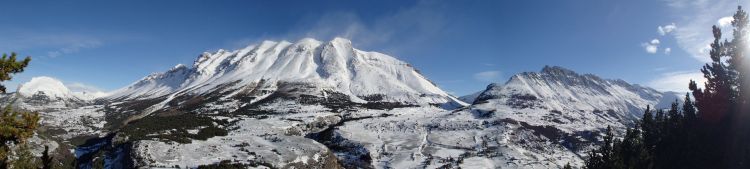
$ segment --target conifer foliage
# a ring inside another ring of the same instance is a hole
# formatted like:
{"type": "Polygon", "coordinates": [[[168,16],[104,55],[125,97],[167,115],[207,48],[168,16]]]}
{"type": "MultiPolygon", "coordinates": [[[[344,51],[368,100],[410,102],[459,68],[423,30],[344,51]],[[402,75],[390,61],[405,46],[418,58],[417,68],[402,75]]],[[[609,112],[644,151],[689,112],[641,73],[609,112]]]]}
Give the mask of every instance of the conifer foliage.
{"type": "MultiPolygon", "coordinates": [[[[17,61],[17,54],[15,53],[11,53],[9,57],[7,54],[3,54],[1,58],[0,59],[0,82],[6,81],[12,79],[12,75],[18,73],[23,72],[25,67],[27,67],[32,58],[28,57],[20,61],[17,61]]],[[[1,85],[0,86],[0,92],[5,94],[6,90],[5,86],[1,85]]]]}
{"type": "Polygon", "coordinates": [[[628,129],[623,139],[613,139],[614,135],[610,128],[604,138],[603,145],[589,153],[589,157],[584,166],[589,169],[612,168],[701,168],[750,168],[750,108],[748,100],[748,82],[747,73],[750,73],[745,56],[748,47],[747,36],[748,15],[740,5],[734,15],[732,40],[724,40],[720,27],[713,26],[714,41],[711,45],[710,56],[711,62],[703,66],[701,70],[707,80],[702,89],[694,80],[687,85],[692,92],[687,94],[681,107],[676,101],[669,110],[653,110],[647,109],[642,118],[635,128],[628,129]]]}
{"type": "MultiPolygon", "coordinates": [[[[25,143],[28,138],[33,136],[34,132],[38,125],[39,117],[37,113],[14,111],[8,104],[0,113],[0,168],[36,168],[34,165],[34,158],[29,151],[29,147],[25,143]]],[[[23,61],[17,61],[15,52],[8,57],[5,53],[0,60],[0,82],[12,79],[12,74],[21,73],[31,60],[30,57],[26,57],[23,61]]],[[[5,93],[5,87],[0,84],[0,93],[5,93]]]]}

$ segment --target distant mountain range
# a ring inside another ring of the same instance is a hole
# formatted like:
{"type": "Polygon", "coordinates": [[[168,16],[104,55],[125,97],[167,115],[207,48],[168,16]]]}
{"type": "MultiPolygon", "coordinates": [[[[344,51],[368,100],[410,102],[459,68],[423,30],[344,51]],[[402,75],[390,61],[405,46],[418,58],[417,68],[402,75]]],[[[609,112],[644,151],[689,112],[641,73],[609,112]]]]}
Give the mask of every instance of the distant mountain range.
{"type": "Polygon", "coordinates": [[[200,55],[192,66],[178,65],[163,73],[155,73],[107,95],[71,92],[60,82],[50,78],[36,78],[20,87],[17,93],[4,95],[0,99],[4,103],[12,103],[22,109],[42,112],[45,139],[54,144],[53,148],[72,149],[80,164],[86,166],[98,159],[107,159],[110,166],[131,167],[193,167],[226,161],[245,165],[278,168],[422,168],[445,167],[479,168],[556,168],[568,163],[580,167],[588,150],[598,143],[602,132],[608,125],[621,130],[634,124],[648,105],[662,107],[682,97],[675,93],[664,93],[620,80],[603,79],[591,74],[580,74],[562,67],[546,66],[539,72],[528,72],[515,75],[505,84],[490,84],[486,90],[458,98],[448,94],[410,65],[388,55],[354,49],[348,39],[337,38],[326,42],[306,38],[293,43],[267,41],[235,51],[221,50],[200,55]]]}

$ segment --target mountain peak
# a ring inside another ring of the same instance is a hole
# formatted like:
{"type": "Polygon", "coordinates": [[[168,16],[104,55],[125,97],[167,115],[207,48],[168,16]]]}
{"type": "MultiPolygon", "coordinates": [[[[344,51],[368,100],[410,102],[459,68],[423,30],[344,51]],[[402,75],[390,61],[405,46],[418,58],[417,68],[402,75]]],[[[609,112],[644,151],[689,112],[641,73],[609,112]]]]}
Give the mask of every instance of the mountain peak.
{"type": "Polygon", "coordinates": [[[70,90],[60,81],[56,79],[50,77],[44,76],[38,77],[33,77],[30,81],[19,86],[18,93],[22,95],[28,97],[40,93],[53,97],[64,98],[69,96],[70,90]]]}
{"type": "MultiPolygon", "coordinates": [[[[362,102],[374,98],[379,101],[402,102],[410,104],[444,103],[456,101],[452,97],[427,79],[408,64],[396,58],[381,53],[358,50],[353,47],[350,40],[342,38],[335,38],[327,42],[323,42],[310,38],[305,38],[292,43],[284,41],[279,42],[267,41],[238,50],[220,50],[215,53],[204,53],[197,58],[192,68],[187,68],[179,65],[168,71],[137,82],[130,86],[117,91],[110,98],[117,99],[130,99],[155,98],[172,94],[203,94],[224,88],[240,90],[249,87],[254,87],[263,81],[264,85],[270,85],[271,89],[278,87],[273,85],[290,83],[301,84],[307,84],[318,88],[347,95],[354,101],[362,102]],[[381,95],[386,97],[375,97],[381,95]]],[[[309,93],[316,96],[320,93],[309,93]]],[[[232,94],[243,93],[239,91],[232,94]]]]}
{"type": "Polygon", "coordinates": [[[573,75],[578,76],[579,74],[574,71],[571,70],[563,67],[557,66],[553,66],[545,65],[545,66],[541,71],[540,73],[552,75],[573,75]]]}
{"type": "Polygon", "coordinates": [[[101,97],[106,95],[106,93],[100,92],[73,91],[66,86],[66,85],[59,80],[51,77],[43,76],[38,77],[34,77],[28,82],[21,84],[17,90],[18,94],[24,97],[31,97],[38,94],[44,95],[51,98],[64,99],[73,99],[88,100],[92,100],[96,98],[101,97]]]}
{"type": "Polygon", "coordinates": [[[525,101],[514,102],[514,106],[534,106],[557,110],[570,109],[581,109],[585,107],[592,110],[602,110],[611,109],[620,112],[627,112],[627,116],[632,117],[636,117],[642,113],[640,106],[647,105],[653,105],[659,101],[663,94],[656,91],[650,88],[630,84],[622,80],[607,80],[591,74],[579,74],[571,70],[557,66],[545,66],[539,73],[533,72],[527,72],[515,75],[508,82],[502,86],[495,84],[489,85],[485,92],[478,97],[476,103],[481,103],[485,100],[496,99],[523,100],[525,101]],[[569,106],[572,104],[579,104],[574,108],[569,106]],[[629,100],[629,102],[621,100],[629,100]]]}

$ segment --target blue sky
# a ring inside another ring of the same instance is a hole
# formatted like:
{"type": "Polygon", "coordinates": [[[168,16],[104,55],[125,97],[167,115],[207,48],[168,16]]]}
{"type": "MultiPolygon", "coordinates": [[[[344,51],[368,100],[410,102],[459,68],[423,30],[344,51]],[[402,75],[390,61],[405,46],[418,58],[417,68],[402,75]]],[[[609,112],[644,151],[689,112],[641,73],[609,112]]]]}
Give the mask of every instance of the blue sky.
{"type": "Polygon", "coordinates": [[[699,78],[698,70],[707,58],[703,50],[711,38],[710,26],[724,23],[736,8],[737,0],[702,0],[556,1],[531,0],[525,1],[239,1],[131,1],[123,2],[103,1],[30,2],[24,1],[0,2],[0,52],[14,52],[34,57],[30,67],[12,81],[6,83],[11,89],[35,76],[49,76],[59,79],[75,90],[113,90],[127,85],[153,72],[162,72],[179,63],[190,65],[201,52],[223,49],[235,49],[265,40],[279,40],[296,41],[306,36],[327,41],[337,36],[351,39],[356,48],[389,54],[410,63],[445,90],[460,96],[481,90],[491,82],[504,82],[514,74],[527,71],[538,71],[545,65],[559,65],[583,73],[592,73],[608,78],[617,78],[663,90],[686,91],[688,78],[699,78]]]}

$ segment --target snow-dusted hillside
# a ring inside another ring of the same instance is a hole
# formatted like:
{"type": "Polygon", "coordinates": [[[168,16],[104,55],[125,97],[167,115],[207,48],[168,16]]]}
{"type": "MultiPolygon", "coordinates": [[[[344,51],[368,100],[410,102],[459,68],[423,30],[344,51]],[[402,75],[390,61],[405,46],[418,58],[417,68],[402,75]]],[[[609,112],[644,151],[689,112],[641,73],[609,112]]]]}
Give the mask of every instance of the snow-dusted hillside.
{"type": "Polygon", "coordinates": [[[500,109],[519,110],[546,110],[545,114],[552,112],[562,112],[566,115],[578,120],[590,122],[596,122],[593,120],[603,120],[597,124],[606,125],[613,123],[631,124],[632,120],[639,118],[647,106],[653,106],[661,101],[663,94],[653,89],[637,85],[633,85],[621,80],[608,80],[589,74],[579,74],[564,68],[547,66],[540,72],[527,72],[513,76],[505,85],[491,86],[476,99],[474,108],[487,111],[500,109]]]}
{"type": "Polygon", "coordinates": [[[609,125],[621,132],[624,127],[633,125],[633,121],[638,119],[646,107],[668,100],[674,101],[673,94],[663,94],[653,89],[627,83],[621,80],[610,80],[587,74],[580,74],[561,67],[544,67],[541,72],[526,72],[514,76],[504,84],[491,84],[480,94],[470,107],[449,111],[412,108],[405,108],[390,112],[366,111],[358,114],[372,113],[381,118],[371,118],[349,122],[337,128],[332,145],[339,147],[361,147],[373,159],[361,158],[351,158],[361,154],[356,148],[348,151],[338,151],[339,156],[349,160],[354,164],[369,163],[376,168],[431,168],[438,167],[457,168],[559,168],[569,163],[574,166],[581,166],[588,150],[598,143],[601,134],[609,125]],[[390,114],[384,117],[376,114],[390,114]]]}
{"type": "Polygon", "coordinates": [[[150,141],[136,143],[137,157],[153,161],[158,166],[183,165],[194,165],[218,162],[202,156],[182,155],[182,159],[176,157],[178,153],[163,157],[159,152],[178,152],[183,153],[196,152],[229,158],[225,154],[234,154],[247,162],[260,162],[275,166],[290,166],[298,159],[310,161],[312,166],[328,165],[331,161],[312,151],[278,152],[279,158],[257,158],[259,153],[274,155],[268,150],[279,145],[275,144],[260,146],[269,148],[253,149],[250,155],[234,149],[232,145],[261,144],[258,139],[272,139],[280,145],[292,147],[308,147],[317,143],[325,145],[338,159],[336,163],[345,167],[384,168],[484,167],[489,168],[557,168],[569,163],[580,167],[587,151],[598,142],[600,134],[608,125],[620,129],[632,124],[647,105],[654,105],[662,101],[663,94],[652,89],[630,84],[620,80],[606,80],[593,75],[582,75],[560,67],[546,67],[540,72],[529,72],[516,75],[504,84],[491,84],[479,95],[473,105],[455,110],[447,110],[432,106],[398,107],[391,109],[374,109],[356,106],[343,109],[324,104],[318,106],[298,103],[291,100],[263,103],[251,112],[290,112],[294,113],[249,114],[226,116],[212,116],[218,118],[238,119],[238,123],[227,128],[238,127],[225,137],[221,136],[204,141],[195,141],[189,144],[177,145],[150,141]],[[219,151],[203,150],[199,148],[208,145],[222,145],[219,151]],[[248,127],[246,121],[251,121],[264,127],[248,127]],[[296,159],[287,159],[288,153],[296,154],[296,159]],[[317,119],[335,119],[321,121],[317,119]],[[298,140],[302,136],[308,139],[298,140]],[[247,138],[254,141],[242,141],[247,138]]]}
{"type": "MultiPolygon", "coordinates": [[[[619,80],[604,79],[590,74],[579,74],[571,70],[555,66],[546,66],[539,72],[528,72],[515,75],[509,81],[502,85],[492,84],[479,96],[470,108],[460,112],[466,114],[471,114],[477,118],[483,118],[489,121],[511,121],[515,123],[504,123],[503,126],[513,126],[521,130],[526,130],[530,131],[551,144],[575,154],[577,158],[572,158],[571,164],[580,165],[585,154],[598,140],[598,136],[610,125],[621,132],[625,127],[632,127],[642,115],[647,106],[665,108],[663,103],[676,101],[673,93],[662,93],[653,89],[619,80]]],[[[533,158],[540,158],[548,160],[559,158],[559,153],[552,153],[525,148],[523,151],[536,152],[538,156],[533,158]]],[[[532,158],[527,156],[518,158],[532,158]]]]}
{"type": "MultiPolygon", "coordinates": [[[[226,98],[244,94],[252,90],[261,89],[271,92],[278,91],[283,84],[299,83],[313,86],[318,89],[308,94],[324,96],[329,92],[342,93],[355,102],[379,101],[388,102],[395,102],[419,105],[451,103],[457,105],[461,103],[431,82],[406,63],[381,53],[364,51],[353,48],[350,40],[339,38],[327,42],[323,42],[312,39],[303,39],[295,43],[266,41],[260,44],[233,51],[220,50],[215,53],[203,53],[190,68],[179,64],[167,72],[153,74],[129,86],[116,91],[106,98],[113,100],[138,100],[165,97],[164,103],[181,96],[196,96],[222,90],[226,98]]],[[[252,102],[266,98],[268,93],[264,92],[253,96],[252,102]]]]}
{"type": "Polygon", "coordinates": [[[29,82],[21,84],[14,93],[0,94],[0,105],[4,106],[10,104],[15,110],[22,111],[31,111],[39,114],[40,118],[40,125],[37,130],[37,134],[32,137],[30,142],[33,146],[35,154],[39,154],[44,150],[42,145],[46,145],[50,147],[50,152],[60,148],[57,152],[69,152],[70,144],[71,140],[77,137],[97,137],[108,133],[103,128],[105,123],[103,105],[93,105],[96,99],[106,94],[102,92],[82,92],[70,90],[65,84],[58,80],[50,77],[41,76],[32,78],[29,82]]]}
{"type": "Polygon", "coordinates": [[[107,94],[99,92],[95,93],[79,92],[71,91],[60,81],[51,77],[41,76],[32,78],[29,82],[24,83],[19,86],[15,93],[3,94],[0,98],[0,102],[5,103],[12,103],[17,107],[25,110],[34,111],[44,111],[74,108],[86,105],[92,103],[94,99],[104,96],[107,94]]]}

